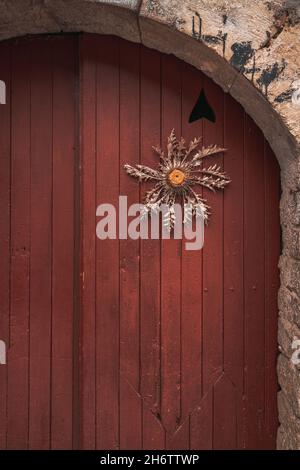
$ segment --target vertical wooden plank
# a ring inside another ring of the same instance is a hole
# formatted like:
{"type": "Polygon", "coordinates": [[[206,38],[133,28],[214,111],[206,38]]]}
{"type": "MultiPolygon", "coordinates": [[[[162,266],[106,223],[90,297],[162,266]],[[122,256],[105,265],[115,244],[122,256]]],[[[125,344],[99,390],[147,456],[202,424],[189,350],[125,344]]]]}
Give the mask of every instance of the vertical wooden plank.
{"type": "Polygon", "coordinates": [[[30,253],[31,249],[30,230],[30,125],[30,49],[26,42],[22,41],[13,46],[12,63],[12,102],[11,131],[12,146],[11,187],[11,259],[10,282],[10,333],[8,357],[8,363],[7,448],[12,449],[26,449],[28,445],[28,412],[29,388],[28,384],[29,326],[30,253]]]}
{"type": "Polygon", "coordinates": [[[183,421],[180,425],[180,426],[176,428],[175,432],[167,437],[167,441],[166,448],[172,450],[176,450],[180,449],[185,450],[189,450],[190,446],[190,419],[189,414],[183,421]]]}
{"type": "MultiPolygon", "coordinates": [[[[119,339],[119,240],[106,239],[102,241],[97,240],[96,249],[96,388],[96,400],[97,414],[96,431],[97,435],[96,446],[101,449],[114,449],[119,448],[119,351],[120,346],[119,339]]],[[[119,161],[119,39],[110,37],[100,37],[95,44],[98,53],[97,74],[97,157],[96,180],[96,198],[97,204],[110,203],[118,208],[120,162],[119,161]]]]}
{"type": "Polygon", "coordinates": [[[243,242],[244,199],[244,110],[226,93],[224,105],[224,146],[227,150],[224,155],[224,169],[231,179],[231,184],[224,190],[224,314],[224,370],[226,375],[236,387],[237,409],[238,415],[237,428],[237,447],[243,447],[243,431],[242,406],[243,384],[244,358],[244,250],[243,242]]]}
{"type": "MultiPolygon", "coordinates": [[[[160,254],[160,240],[150,240],[141,240],[141,261],[140,274],[141,298],[140,302],[141,314],[141,395],[143,399],[143,443],[144,449],[163,448],[165,441],[165,433],[160,423],[161,411],[161,361],[160,314],[160,265],[161,261],[160,254]]],[[[161,141],[161,129],[160,125],[161,119],[161,58],[159,53],[145,48],[141,48],[141,163],[154,168],[158,163],[158,158],[152,150],[152,145],[158,145],[161,141]]],[[[152,186],[149,182],[142,186],[142,194],[152,186]]]]}
{"type": "MultiPolygon", "coordinates": [[[[182,250],[182,308],[181,331],[182,338],[181,351],[181,360],[182,364],[181,369],[181,393],[182,419],[185,420],[188,415],[192,412],[199,403],[201,399],[202,371],[202,360],[201,356],[202,348],[202,343],[201,339],[202,333],[202,250],[186,250],[185,245],[187,240],[183,239],[182,250]]],[[[203,77],[200,72],[186,64],[182,64],[182,134],[188,147],[190,141],[197,137],[202,137],[203,133],[203,121],[188,122],[190,114],[198,98],[200,91],[203,86],[203,77]]],[[[194,188],[198,194],[202,194],[202,188],[196,185],[194,188]]]]}
{"type": "MultiPolygon", "coordinates": [[[[7,351],[9,344],[9,318],[10,296],[10,193],[11,163],[11,141],[10,137],[11,103],[10,95],[11,91],[11,42],[5,41],[0,42],[0,54],[1,72],[0,79],[4,81],[6,86],[6,104],[0,104],[0,211],[1,215],[0,222],[0,250],[1,254],[0,273],[0,304],[1,308],[0,317],[0,339],[5,342],[7,351]]],[[[8,364],[0,364],[0,449],[6,449],[7,421],[7,404],[8,400],[7,393],[8,364]]]]}
{"type": "Polygon", "coordinates": [[[51,387],[50,378],[51,358],[51,341],[52,275],[51,271],[52,263],[52,163],[53,147],[52,78],[53,41],[42,38],[36,41],[31,49],[31,101],[30,105],[31,115],[31,190],[30,194],[31,248],[30,277],[30,362],[29,445],[30,449],[48,449],[50,444],[50,417],[51,387]]]}
{"type": "Polygon", "coordinates": [[[142,419],[141,415],[142,401],[140,396],[137,391],[123,374],[120,374],[120,449],[125,450],[130,450],[141,449],[142,445],[142,419]]]}
{"type": "MultiPolygon", "coordinates": [[[[140,241],[129,239],[120,240],[120,372],[123,378],[120,390],[120,448],[127,449],[140,449],[142,445],[142,403],[140,397],[140,283],[140,241]]],[[[139,161],[140,143],[140,46],[121,40],[120,45],[120,160],[120,195],[126,195],[128,206],[139,202],[139,184],[127,175],[123,167],[127,163],[134,165],[139,161]]],[[[123,212],[120,216],[126,216],[123,212]]]]}
{"type": "Polygon", "coordinates": [[[245,383],[247,432],[246,441],[246,448],[260,448],[261,435],[264,419],[264,410],[265,390],[264,375],[265,321],[264,317],[265,301],[265,285],[264,281],[265,271],[265,240],[264,175],[264,142],[263,137],[251,119],[247,115],[245,129],[245,173],[244,177],[245,193],[244,258],[245,294],[245,383]],[[255,337],[255,346],[253,342],[255,337]]]}
{"type": "Polygon", "coordinates": [[[243,312],[243,184],[243,162],[244,144],[243,140],[244,124],[244,111],[229,95],[225,95],[225,102],[224,145],[227,150],[224,156],[224,169],[232,181],[224,192],[224,264],[225,268],[224,273],[224,369],[235,385],[241,390],[243,386],[243,316],[240,312],[243,312]]]}
{"type": "Polygon", "coordinates": [[[278,312],[277,295],[279,288],[279,276],[278,261],[280,254],[280,225],[279,208],[280,186],[280,170],[279,165],[268,143],[265,141],[265,246],[265,352],[265,431],[267,435],[264,447],[273,449],[276,445],[276,437],[278,425],[277,392],[278,386],[278,381],[276,372],[277,356],[277,344],[278,312]]]}
{"type": "MultiPolygon", "coordinates": [[[[161,410],[162,420],[169,436],[174,433],[181,420],[181,395],[180,391],[181,381],[181,261],[181,240],[175,240],[172,236],[169,240],[162,240],[161,249],[161,339],[162,355],[161,374],[162,380],[161,403],[161,410]]],[[[162,140],[164,147],[173,127],[179,138],[181,133],[181,63],[172,56],[162,56],[162,140]]]]}
{"type": "Polygon", "coordinates": [[[209,450],[213,448],[213,390],[214,389],[210,388],[209,392],[205,394],[197,407],[192,413],[190,421],[190,448],[197,450],[209,450]]]}
{"type": "MultiPolygon", "coordinates": [[[[209,387],[213,385],[222,372],[223,366],[223,191],[214,193],[204,188],[203,195],[211,209],[211,216],[208,225],[205,230],[205,237],[203,253],[203,394],[207,393],[209,387]]],[[[223,146],[223,93],[221,89],[211,81],[206,78],[204,80],[204,89],[209,103],[215,112],[216,118],[216,123],[212,123],[206,120],[204,122],[204,146],[215,144],[223,146]]],[[[215,164],[223,165],[223,156],[213,156],[205,159],[204,165],[215,164]]]]}
{"type": "Polygon", "coordinates": [[[237,439],[237,427],[236,396],[236,388],[228,378],[224,375],[218,379],[218,380],[214,386],[214,409],[213,414],[214,418],[213,447],[215,449],[231,450],[236,449],[237,439]]]}
{"type": "Polygon", "coordinates": [[[51,377],[52,381],[51,392],[51,449],[72,449],[73,352],[73,304],[74,266],[76,253],[74,253],[74,239],[76,235],[74,231],[74,170],[75,160],[74,156],[75,142],[75,119],[76,115],[75,102],[75,72],[77,43],[74,37],[66,37],[53,39],[53,47],[55,51],[53,67],[53,222],[52,229],[53,245],[52,268],[52,364],[51,377]]]}
{"type": "Polygon", "coordinates": [[[80,333],[81,342],[80,361],[80,385],[81,407],[81,448],[86,449],[95,449],[96,443],[96,335],[96,317],[95,313],[96,293],[95,277],[96,273],[95,253],[96,241],[96,219],[95,215],[97,202],[96,197],[96,143],[97,139],[96,126],[97,105],[96,98],[97,65],[96,58],[95,38],[91,35],[80,36],[80,122],[82,175],[81,180],[81,193],[82,255],[81,278],[82,317],[80,333]]]}
{"type": "Polygon", "coordinates": [[[147,405],[144,404],[143,409],[143,449],[151,450],[153,449],[157,450],[165,448],[165,431],[160,420],[158,419],[157,415],[152,412],[147,405]]]}

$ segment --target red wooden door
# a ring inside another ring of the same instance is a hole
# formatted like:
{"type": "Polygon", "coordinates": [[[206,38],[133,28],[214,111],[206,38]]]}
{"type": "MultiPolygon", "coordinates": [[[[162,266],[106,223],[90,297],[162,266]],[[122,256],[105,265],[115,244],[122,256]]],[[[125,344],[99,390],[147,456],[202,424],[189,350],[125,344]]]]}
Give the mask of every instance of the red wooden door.
{"type": "Polygon", "coordinates": [[[0,284],[1,300],[0,337],[7,343],[7,366],[0,366],[0,447],[12,449],[34,448],[42,449],[72,446],[73,345],[74,285],[75,250],[74,209],[74,148],[76,140],[75,120],[76,72],[76,38],[45,38],[0,42],[1,78],[5,80],[7,88],[7,104],[1,106],[0,113],[0,194],[1,214],[0,223],[1,263],[0,284]]]}
{"type": "Polygon", "coordinates": [[[279,200],[279,170],[277,162],[261,132],[233,99],[198,71],[177,59],[113,37],[83,35],[19,40],[0,43],[1,78],[7,82],[8,104],[0,107],[0,241],[1,245],[0,290],[0,336],[8,345],[8,366],[0,366],[0,448],[26,448],[149,449],[274,448],[277,424],[276,381],[278,260],[280,247],[279,200]],[[151,145],[164,145],[172,127],[187,140],[203,134],[205,145],[213,143],[225,146],[228,150],[223,157],[213,158],[222,164],[232,181],[224,193],[204,194],[212,209],[211,221],[205,231],[204,250],[186,252],[183,240],[100,240],[96,238],[96,207],[103,202],[118,205],[118,195],[128,195],[128,204],[140,201],[148,184],[140,186],[124,172],[123,164],[141,162],[152,166],[158,162],[151,145]],[[188,118],[202,87],[216,115],[216,124],[201,120],[188,124],[188,118]]]}
{"type": "Polygon", "coordinates": [[[85,448],[243,448],[274,447],[277,422],[276,413],[276,348],[279,235],[278,205],[279,195],[279,174],[277,162],[259,130],[238,104],[198,71],[174,58],[114,38],[86,36],[81,43],[82,88],[83,241],[82,390],[82,443],[85,448]],[[203,134],[205,144],[215,143],[229,148],[224,158],[218,158],[233,181],[223,194],[206,194],[212,209],[211,221],[205,233],[204,251],[185,251],[182,240],[109,240],[95,240],[95,205],[104,202],[117,203],[119,194],[128,195],[128,204],[138,201],[144,190],[128,177],[123,170],[123,164],[140,162],[155,165],[157,158],[150,149],[152,145],[165,143],[172,127],[187,139],[203,134]],[[202,86],[216,114],[216,124],[201,120],[189,125],[188,118],[202,86]]]}

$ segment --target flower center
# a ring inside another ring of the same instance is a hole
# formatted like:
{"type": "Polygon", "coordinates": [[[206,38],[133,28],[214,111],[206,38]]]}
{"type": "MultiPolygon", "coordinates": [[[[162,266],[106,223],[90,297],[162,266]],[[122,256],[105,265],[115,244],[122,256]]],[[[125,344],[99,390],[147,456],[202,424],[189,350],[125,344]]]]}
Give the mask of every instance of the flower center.
{"type": "Polygon", "coordinates": [[[172,186],[178,186],[182,185],[185,180],[185,176],[186,176],[184,172],[178,169],[174,169],[169,173],[168,178],[168,179],[172,186]]]}

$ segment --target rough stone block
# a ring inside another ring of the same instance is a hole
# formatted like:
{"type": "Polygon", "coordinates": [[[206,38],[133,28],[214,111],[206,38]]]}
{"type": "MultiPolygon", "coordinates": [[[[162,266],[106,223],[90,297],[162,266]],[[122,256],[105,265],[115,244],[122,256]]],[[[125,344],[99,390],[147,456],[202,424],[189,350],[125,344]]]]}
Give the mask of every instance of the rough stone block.
{"type": "Polygon", "coordinates": [[[300,371],[292,364],[291,360],[280,354],[279,356],[277,369],[278,371],[278,377],[280,385],[283,391],[288,398],[292,408],[293,412],[298,419],[300,418],[300,371]]]}

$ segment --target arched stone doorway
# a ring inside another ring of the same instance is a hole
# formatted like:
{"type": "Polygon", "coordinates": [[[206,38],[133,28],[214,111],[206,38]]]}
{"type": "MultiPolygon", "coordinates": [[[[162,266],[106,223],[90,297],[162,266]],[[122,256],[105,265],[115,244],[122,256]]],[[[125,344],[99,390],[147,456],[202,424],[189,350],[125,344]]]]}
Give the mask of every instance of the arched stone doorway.
{"type": "Polygon", "coordinates": [[[279,396],[281,429],[278,442],[278,448],[299,448],[298,436],[299,420],[299,372],[290,360],[293,351],[291,347],[294,338],[299,336],[299,265],[298,234],[299,216],[299,172],[298,167],[299,145],[299,119],[297,58],[293,57],[294,46],[299,37],[299,11],[292,0],[251,4],[237,0],[228,6],[227,2],[210,2],[200,1],[192,7],[187,1],[184,5],[175,1],[96,1],[72,0],[66,10],[61,0],[42,2],[2,2],[3,14],[2,39],[24,34],[69,31],[84,31],[118,35],[165,52],[170,52],[201,69],[235,97],[258,124],[268,139],[281,165],[282,175],[281,223],[283,235],[283,255],[281,259],[281,284],[279,300],[280,313],[279,338],[281,354],[279,360],[279,378],[282,389],[279,396]],[[244,54],[242,64],[234,59],[234,45],[251,41],[252,54],[244,54]],[[224,55],[222,39],[225,32],[229,33],[224,55]],[[259,71],[252,82],[254,60],[259,71]],[[205,21],[204,29],[199,29],[199,18],[205,21]],[[266,84],[262,78],[267,78],[266,84]]]}

